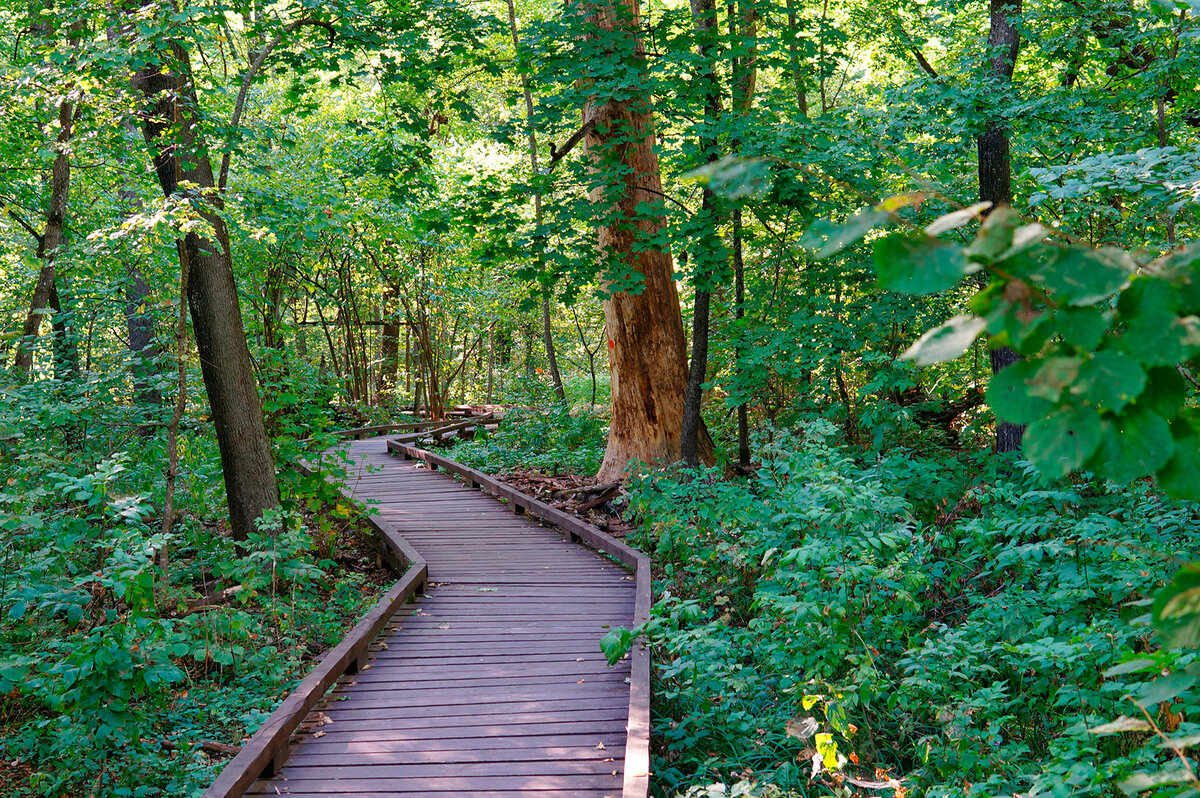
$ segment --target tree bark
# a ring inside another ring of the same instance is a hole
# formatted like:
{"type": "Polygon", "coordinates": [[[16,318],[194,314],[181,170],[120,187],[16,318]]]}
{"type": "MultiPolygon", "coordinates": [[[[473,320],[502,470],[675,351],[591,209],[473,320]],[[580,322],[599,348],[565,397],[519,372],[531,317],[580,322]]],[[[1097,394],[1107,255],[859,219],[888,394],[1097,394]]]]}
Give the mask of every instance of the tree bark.
{"type": "Polygon", "coordinates": [[[808,118],[807,91],[798,42],[799,34],[798,19],[795,8],[795,0],[786,0],[787,20],[789,41],[788,46],[789,59],[798,110],[802,117],[808,118]]]}
{"type": "Polygon", "coordinates": [[[182,255],[189,270],[187,295],[202,372],[220,451],[232,532],[236,539],[244,539],[255,530],[255,523],[265,511],[279,506],[279,495],[270,443],[266,435],[261,407],[240,310],[227,230],[219,212],[222,202],[216,191],[211,163],[201,138],[197,99],[187,51],[180,43],[170,41],[159,64],[140,71],[133,77],[133,86],[154,103],[144,117],[144,132],[164,196],[174,196],[184,180],[198,187],[200,194],[192,199],[199,213],[212,228],[213,240],[190,232],[184,237],[182,255]]]}
{"type": "MultiPolygon", "coordinates": [[[[584,140],[588,168],[596,185],[589,194],[602,219],[597,225],[602,279],[622,274],[636,275],[642,281],[640,294],[614,290],[603,303],[608,341],[612,405],[608,441],[598,480],[618,481],[632,460],[656,464],[679,460],[683,398],[687,380],[685,336],[670,254],[665,248],[638,246],[659,233],[664,225],[660,214],[639,212],[638,205],[660,203],[662,188],[647,97],[641,94],[620,99],[593,97],[583,109],[583,123],[592,125],[584,140]]],[[[641,70],[645,55],[638,29],[638,0],[585,3],[587,22],[610,47],[620,48],[632,67],[641,70]]]]}
{"type": "Polygon", "coordinates": [[[27,379],[32,368],[34,348],[55,281],[55,259],[62,242],[70,188],[70,144],[75,116],[75,104],[64,99],[58,107],[58,131],[55,144],[56,155],[51,168],[50,199],[43,232],[38,238],[37,256],[43,261],[30,303],[30,307],[17,348],[13,369],[18,379],[27,379]]]}
{"type": "MultiPolygon", "coordinates": [[[[979,195],[981,201],[991,201],[994,207],[1012,202],[1010,145],[1006,123],[1001,119],[993,117],[984,132],[977,139],[978,155],[979,195]]],[[[991,74],[998,84],[1011,82],[1021,43],[1019,35],[1010,17],[1021,13],[1021,0],[990,0],[990,28],[988,42],[991,74]]],[[[1000,453],[1020,450],[1025,426],[997,420],[995,448],[1000,453]]],[[[991,351],[992,375],[1021,359],[1017,353],[1005,346],[991,351]]]]}

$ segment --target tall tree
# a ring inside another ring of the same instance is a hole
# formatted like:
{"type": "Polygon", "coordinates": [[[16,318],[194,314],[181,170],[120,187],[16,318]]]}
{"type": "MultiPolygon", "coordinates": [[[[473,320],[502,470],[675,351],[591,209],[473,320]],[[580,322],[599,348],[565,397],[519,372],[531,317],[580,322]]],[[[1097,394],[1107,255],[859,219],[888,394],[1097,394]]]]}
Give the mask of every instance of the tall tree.
{"type": "Polygon", "coordinates": [[[265,431],[262,410],[239,306],[227,228],[221,215],[222,205],[201,131],[201,120],[188,52],[178,40],[164,43],[156,59],[135,74],[133,84],[153,105],[144,116],[144,135],[153,155],[154,168],[165,197],[186,197],[210,228],[211,236],[189,231],[178,246],[182,266],[188,270],[187,294],[202,372],[220,450],[232,532],[236,538],[247,538],[264,512],[279,505],[279,495],[270,444],[265,431]]]}
{"type": "Polygon", "coordinates": [[[653,241],[663,229],[662,213],[646,209],[659,207],[663,193],[647,93],[643,82],[645,54],[640,34],[638,0],[579,1],[574,10],[584,21],[592,58],[584,58],[585,68],[597,72],[615,69],[603,60],[619,59],[615,71],[625,76],[617,92],[604,93],[597,80],[592,84],[596,89],[583,108],[584,143],[589,171],[593,178],[590,196],[597,214],[598,244],[608,296],[603,302],[608,342],[612,408],[607,446],[598,477],[603,480],[619,479],[632,459],[650,463],[678,461],[684,392],[687,384],[686,343],[670,253],[665,246],[653,241]]]}
{"type": "MultiPolygon", "coordinates": [[[[695,286],[694,295],[692,345],[681,427],[681,457],[690,465],[699,465],[701,460],[703,427],[702,415],[703,385],[707,374],[710,325],[711,292],[718,275],[727,274],[726,254],[717,234],[718,218],[715,197],[711,189],[706,185],[703,190],[701,210],[695,222],[700,227],[697,244],[692,259],[695,286]]],[[[704,113],[699,143],[702,156],[709,163],[716,161],[719,155],[716,131],[722,110],[720,86],[716,70],[717,28],[717,12],[715,0],[690,0],[700,65],[698,79],[704,104],[704,113]]]]}
{"type": "MultiPolygon", "coordinates": [[[[549,289],[545,289],[541,301],[541,313],[543,340],[553,387],[559,400],[564,402],[566,397],[554,343],[551,321],[549,289]]],[[[528,76],[521,71],[520,78],[525,104],[528,149],[531,179],[536,181],[538,177],[538,146],[534,118],[534,101],[528,76]]],[[[545,236],[543,230],[542,194],[540,189],[535,189],[533,197],[535,231],[534,255],[539,276],[544,270],[545,236]]],[[[520,46],[514,0],[507,0],[509,26],[515,54],[519,53],[520,46]]]]}
{"type": "MultiPolygon", "coordinates": [[[[978,154],[979,200],[991,202],[993,208],[1012,202],[1010,144],[1006,121],[993,113],[984,131],[977,139],[978,154]]],[[[1013,17],[1021,13],[1021,0],[990,0],[990,27],[988,39],[989,59],[988,73],[998,88],[1011,83],[1021,43],[1019,33],[1013,23],[1013,17]]],[[[995,445],[998,452],[1019,451],[1025,426],[998,420],[995,445]]],[[[990,351],[991,370],[994,375],[1021,358],[1009,347],[998,347],[990,351]]]]}
{"type": "Polygon", "coordinates": [[[47,308],[56,290],[55,259],[62,244],[71,183],[70,148],[73,128],[77,117],[76,104],[62,97],[58,105],[55,156],[51,170],[48,208],[42,233],[37,234],[37,255],[43,262],[32,296],[13,365],[14,370],[19,377],[27,377],[32,367],[35,343],[47,308]]]}

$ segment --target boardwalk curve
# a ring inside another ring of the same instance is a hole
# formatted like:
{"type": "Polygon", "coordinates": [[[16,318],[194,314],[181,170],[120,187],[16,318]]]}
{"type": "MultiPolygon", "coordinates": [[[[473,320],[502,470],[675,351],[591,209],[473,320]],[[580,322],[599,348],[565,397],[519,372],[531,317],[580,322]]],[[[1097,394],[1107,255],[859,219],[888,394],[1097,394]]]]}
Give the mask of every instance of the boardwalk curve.
{"type": "MultiPolygon", "coordinates": [[[[346,444],[351,463],[347,492],[377,509],[371,524],[422,569],[423,590],[409,590],[414,602],[381,610],[389,615],[371,649],[350,662],[350,671],[319,703],[313,700],[291,743],[267,760],[269,777],[254,781],[263,768],[239,779],[245,792],[223,791],[216,781],[205,798],[236,795],[369,796],[500,798],[567,796],[644,798],[648,779],[648,654],[638,645],[631,657],[610,668],[597,643],[609,626],[630,626],[649,612],[648,559],[600,531],[518,492],[484,474],[406,444],[375,437],[346,444]]],[[[244,759],[262,732],[249,741],[237,759],[244,759]]],[[[218,780],[232,785],[237,774],[222,773],[218,780]]]]}

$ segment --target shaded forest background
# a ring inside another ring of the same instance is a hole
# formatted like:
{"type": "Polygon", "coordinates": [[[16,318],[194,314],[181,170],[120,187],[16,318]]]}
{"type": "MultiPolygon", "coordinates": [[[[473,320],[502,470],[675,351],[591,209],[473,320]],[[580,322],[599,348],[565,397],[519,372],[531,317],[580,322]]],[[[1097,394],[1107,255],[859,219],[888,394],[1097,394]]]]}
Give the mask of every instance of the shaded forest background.
{"type": "Polygon", "coordinates": [[[1200,349],[1200,205],[1200,8],[1190,2],[746,0],[731,2],[337,2],[317,4],[8,3],[0,7],[0,394],[0,795],[194,795],[385,582],[332,487],[288,468],[337,429],[442,414],[461,402],[512,407],[495,433],[457,446],[452,455],[488,469],[622,480],[608,517],[657,561],[655,617],[643,631],[655,647],[655,795],[1059,795],[1194,791],[1200,673],[1192,651],[1199,467],[1196,356],[1200,349]],[[1170,597],[1192,603],[1167,624],[1170,597]]]}

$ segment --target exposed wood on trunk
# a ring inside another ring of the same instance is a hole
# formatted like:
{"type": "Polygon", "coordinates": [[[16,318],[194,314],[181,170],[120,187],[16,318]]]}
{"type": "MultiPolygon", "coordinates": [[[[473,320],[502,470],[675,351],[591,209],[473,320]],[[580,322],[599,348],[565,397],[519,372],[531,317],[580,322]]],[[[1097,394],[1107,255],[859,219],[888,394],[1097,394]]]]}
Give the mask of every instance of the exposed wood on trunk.
{"type": "MultiPolygon", "coordinates": [[[[600,214],[612,220],[598,226],[598,245],[604,273],[634,272],[643,278],[640,294],[616,292],[604,301],[605,327],[608,337],[612,408],[608,440],[598,479],[612,481],[620,478],[631,460],[655,463],[675,461],[680,458],[680,429],[686,377],[686,344],[670,254],[663,248],[641,248],[639,243],[660,233],[663,224],[661,216],[639,212],[638,205],[661,202],[662,187],[646,95],[625,98],[594,98],[584,107],[583,120],[595,124],[584,140],[590,172],[604,179],[589,193],[600,214]]],[[[611,4],[579,0],[590,22],[606,40],[624,39],[613,45],[624,49],[636,67],[645,57],[639,31],[638,0],[615,0],[611,4]]]]}

